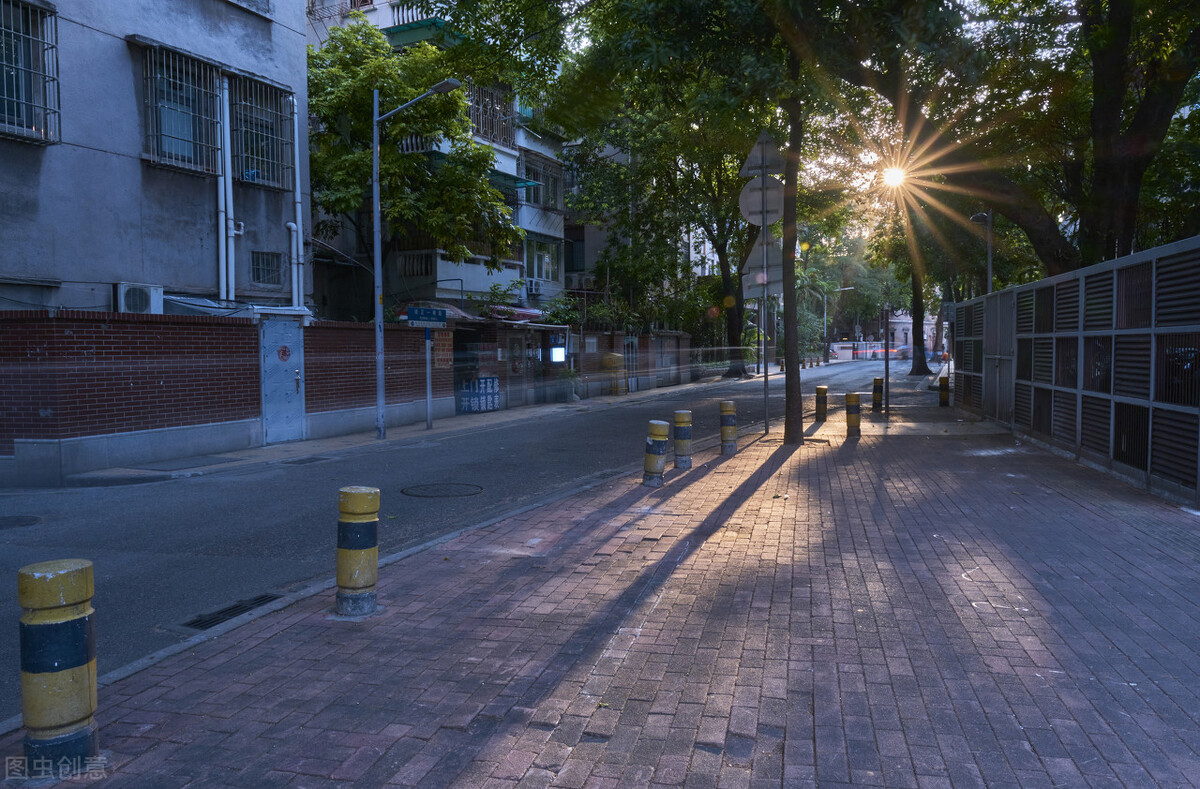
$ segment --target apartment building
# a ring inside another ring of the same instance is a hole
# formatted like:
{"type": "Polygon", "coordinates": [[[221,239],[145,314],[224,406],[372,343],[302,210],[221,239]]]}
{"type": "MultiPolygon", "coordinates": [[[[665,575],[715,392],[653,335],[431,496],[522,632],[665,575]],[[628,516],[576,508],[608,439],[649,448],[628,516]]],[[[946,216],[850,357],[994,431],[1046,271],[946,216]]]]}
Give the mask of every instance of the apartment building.
{"type": "MultiPolygon", "coordinates": [[[[475,256],[462,265],[451,261],[429,241],[410,233],[408,247],[384,262],[385,293],[403,293],[406,300],[437,300],[456,304],[468,296],[486,294],[495,284],[505,289],[519,280],[525,283],[518,295],[524,306],[535,310],[565,288],[564,251],[564,194],[562,166],[557,156],[564,140],[537,124],[534,109],[522,105],[504,86],[474,83],[469,75],[445,75],[461,79],[469,94],[471,123],[475,141],[490,147],[496,158],[489,178],[512,210],[515,224],[525,231],[523,244],[499,252],[503,270],[491,273],[484,264],[492,251],[481,243],[467,241],[475,256]]],[[[344,23],[351,12],[358,11],[382,31],[398,51],[417,42],[435,40],[445,21],[400,3],[366,0],[308,0],[308,43],[319,48],[332,28],[344,23]]],[[[313,254],[318,273],[318,308],[323,306],[335,313],[343,309],[346,297],[361,301],[365,271],[352,262],[368,262],[369,250],[353,242],[350,234],[343,234],[331,250],[323,245],[313,254]],[[347,280],[358,280],[356,287],[347,280]]]]}
{"type": "Polygon", "coordinates": [[[307,220],[306,71],[303,11],[287,0],[127,0],[99,3],[83,0],[0,0],[0,287],[0,310],[61,309],[170,314],[230,314],[260,306],[303,312],[310,282],[304,268],[304,237],[307,220]]]}

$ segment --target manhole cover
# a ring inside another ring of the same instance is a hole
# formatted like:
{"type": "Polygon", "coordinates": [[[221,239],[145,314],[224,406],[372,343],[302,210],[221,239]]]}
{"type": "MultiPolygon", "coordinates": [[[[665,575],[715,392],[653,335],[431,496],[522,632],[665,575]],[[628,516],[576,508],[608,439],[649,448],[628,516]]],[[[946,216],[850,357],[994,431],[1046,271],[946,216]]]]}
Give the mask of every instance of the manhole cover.
{"type": "Polygon", "coordinates": [[[13,516],[0,516],[0,530],[4,529],[19,528],[34,525],[40,522],[39,516],[25,515],[15,515],[13,516]]]}
{"type": "Polygon", "coordinates": [[[463,483],[438,483],[433,484],[413,486],[402,490],[403,494],[414,497],[428,497],[432,498],[443,497],[463,497],[476,495],[482,491],[482,487],[475,485],[463,483]]]}
{"type": "Polygon", "coordinates": [[[280,598],[279,594],[266,593],[250,599],[240,601],[217,611],[201,615],[183,623],[183,627],[199,630],[206,630],[280,598]]]}

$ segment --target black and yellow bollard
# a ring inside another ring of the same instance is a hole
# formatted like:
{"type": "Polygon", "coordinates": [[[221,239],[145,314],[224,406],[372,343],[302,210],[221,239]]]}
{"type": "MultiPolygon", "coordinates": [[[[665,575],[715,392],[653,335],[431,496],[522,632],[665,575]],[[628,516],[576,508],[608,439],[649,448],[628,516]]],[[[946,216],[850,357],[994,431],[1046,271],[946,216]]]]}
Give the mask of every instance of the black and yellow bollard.
{"type": "Polygon", "coordinates": [[[846,433],[847,437],[857,437],[861,435],[860,422],[861,422],[860,401],[860,397],[858,393],[846,393],[846,433]]]}
{"type": "Polygon", "coordinates": [[[883,391],[883,379],[878,377],[873,379],[872,404],[872,412],[878,412],[882,409],[883,391]]]}
{"type": "Polygon", "coordinates": [[[801,369],[807,369],[807,361],[806,359],[802,357],[800,361],[800,365],[801,369]]]}
{"type": "Polygon", "coordinates": [[[676,410],[674,414],[674,465],[676,469],[692,469],[692,414],[690,410],[676,410]]]}
{"type": "Polygon", "coordinates": [[[720,401],[720,423],[721,455],[735,455],[737,451],[737,433],[736,406],[734,401],[720,401]]]}
{"type": "Polygon", "coordinates": [[[337,589],[335,601],[335,613],[344,616],[362,616],[375,612],[377,606],[376,585],[378,577],[378,530],[379,488],[350,486],[339,490],[338,502],[339,516],[337,534],[337,558],[336,569],[337,589]]]}
{"type": "Polygon", "coordinates": [[[949,407],[949,378],[945,376],[939,377],[939,407],[949,407]]]}
{"type": "Polygon", "coordinates": [[[18,601],[24,611],[19,624],[22,708],[22,716],[25,729],[24,752],[27,764],[53,764],[55,771],[80,772],[86,769],[85,762],[99,755],[97,726],[94,719],[97,703],[96,651],[91,602],[94,593],[93,564],[85,559],[64,559],[29,565],[18,570],[18,601]]]}
{"type": "Polygon", "coordinates": [[[665,470],[667,441],[669,430],[669,426],[667,422],[659,420],[649,420],[648,427],[644,463],[643,485],[651,487],[659,487],[663,485],[663,475],[665,470]]]}
{"type": "Polygon", "coordinates": [[[816,387],[816,404],[815,421],[824,421],[827,419],[828,391],[828,387],[824,385],[820,385],[816,387]]]}

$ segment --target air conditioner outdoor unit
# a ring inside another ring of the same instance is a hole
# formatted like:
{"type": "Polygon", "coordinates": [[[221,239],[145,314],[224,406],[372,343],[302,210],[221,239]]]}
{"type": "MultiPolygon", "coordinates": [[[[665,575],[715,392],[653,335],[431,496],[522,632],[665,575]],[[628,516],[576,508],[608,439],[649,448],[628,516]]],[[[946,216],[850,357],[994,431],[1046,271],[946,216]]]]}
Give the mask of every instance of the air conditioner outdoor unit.
{"type": "Polygon", "coordinates": [[[585,276],[581,278],[582,280],[582,286],[584,289],[591,290],[595,288],[596,281],[594,276],[585,276]]]}
{"type": "Polygon", "coordinates": [[[577,289],[581,287],[581,278],[579,275],[571,274],[565,274],[565,287],[568,289],[577,289]]]}
{"type": "Polygon", "coordinates": [[[528,283],[528,293],[531,295],[540,295],[542,292],[542,282],[538,280],[530,280],[528,283]]]}
{"type": "Polygon", "coordinates": [[[117,312],[140,314],[163,314],[163,287],[159,286],[131,283],[114,283],[114,304],[117,312]]]}

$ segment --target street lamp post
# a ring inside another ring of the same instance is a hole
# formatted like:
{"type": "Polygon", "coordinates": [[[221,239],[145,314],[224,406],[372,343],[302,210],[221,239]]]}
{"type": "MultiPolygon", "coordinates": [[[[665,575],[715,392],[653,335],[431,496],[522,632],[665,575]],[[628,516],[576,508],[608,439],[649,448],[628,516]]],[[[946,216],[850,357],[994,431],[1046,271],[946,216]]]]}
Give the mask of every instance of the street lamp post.
{"type": "Polygon", "coordinates": [[[461,86],[460,80],[449,78],[438,83],[422,94],[383,115],[379,114],[379,89],[373,91],[373,133],[372,148],[373,158],[372,181],[373,216],[373,256],[376,377],[376,417],[377,439],[386,439],[385,412],[385,383],[382,262],[381,246],[382,242],[379,171],[380,161],[379,124],[399,112],[432,95],[447,93],[461,86]]]}
{"type": "Polygon", "coordinates": [[[992,293],[992,279],[993,275],[992,266],[992,251],[993,247],[992,228],[993,213],[991,208],[984,212],[977,213],[971,216],[971,221],[977,223],[986,224],[987,264],[987,277],[985,293],[992,293]]]}

